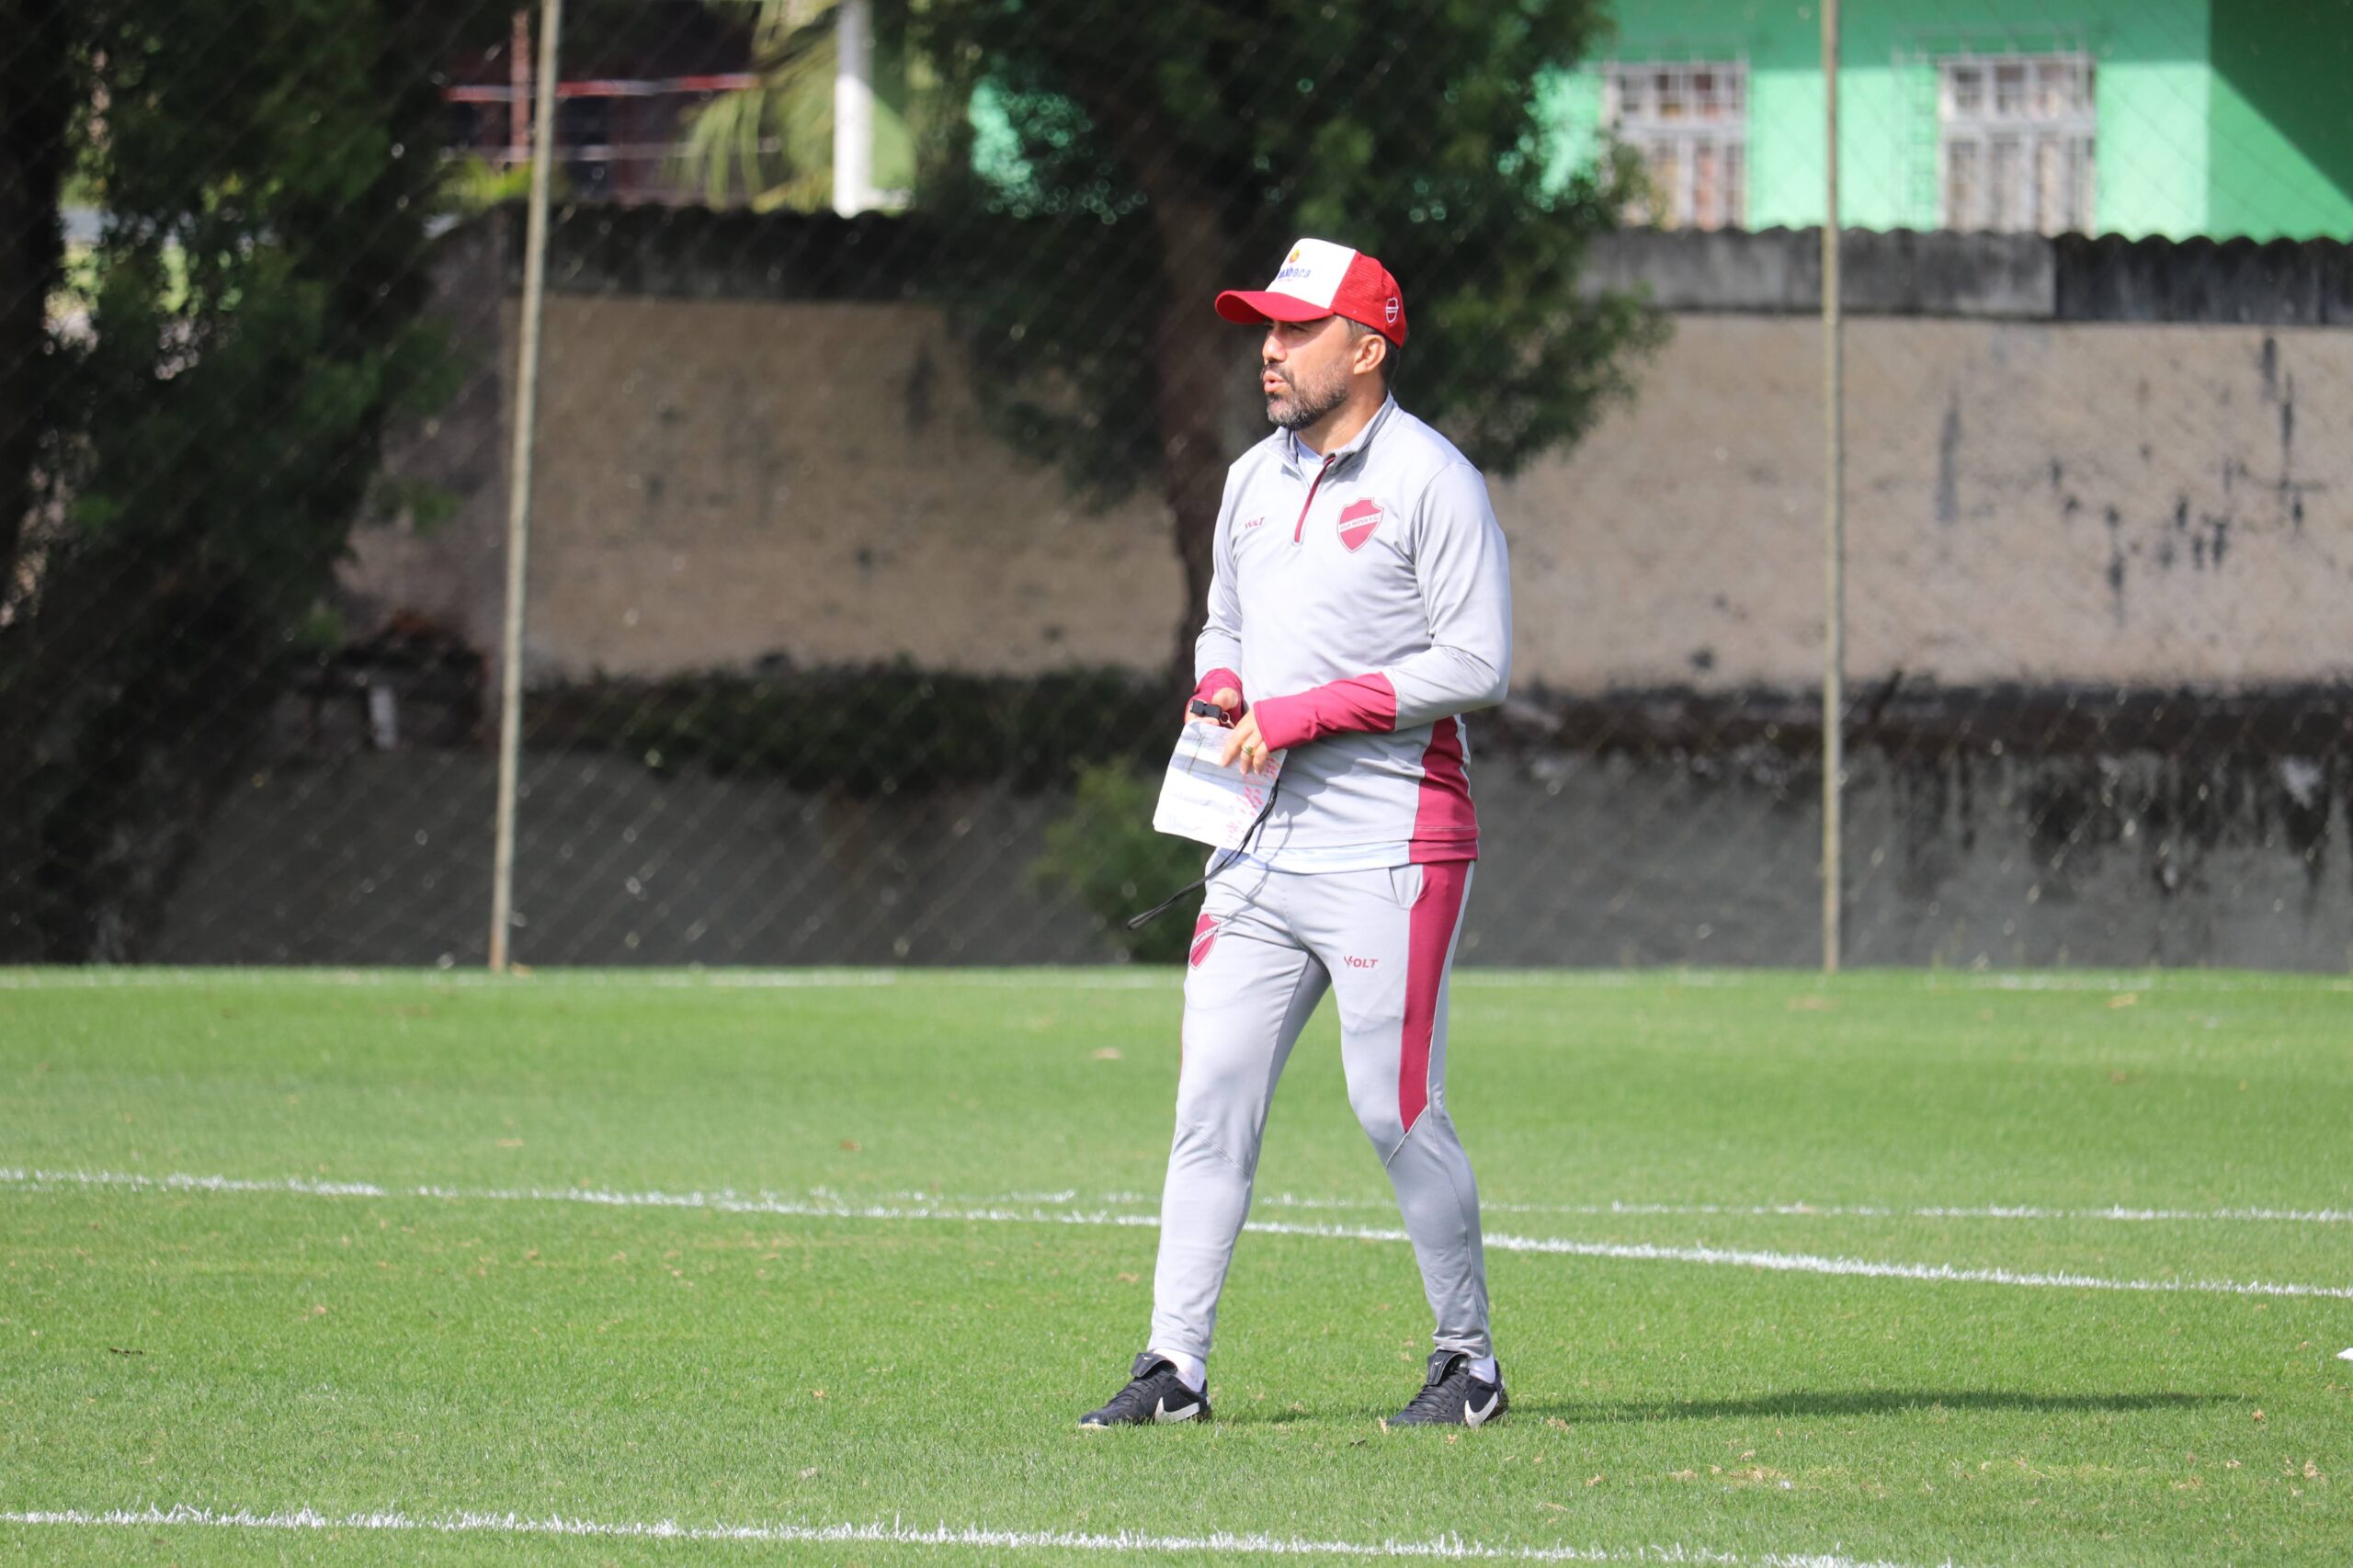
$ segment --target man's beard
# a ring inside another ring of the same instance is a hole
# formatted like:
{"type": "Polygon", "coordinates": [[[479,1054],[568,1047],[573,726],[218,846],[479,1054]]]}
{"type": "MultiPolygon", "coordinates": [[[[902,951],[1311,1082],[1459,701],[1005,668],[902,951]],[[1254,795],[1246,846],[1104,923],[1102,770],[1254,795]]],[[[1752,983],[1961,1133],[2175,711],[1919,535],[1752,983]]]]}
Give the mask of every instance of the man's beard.
{"type": "Polygon", "coordinates": [[[1340,407],[1348,395],[1348,381],[1345,366],[1341,366],[1328,382],[1319,387],[1304,387],[1285,372],[1275,372],[1282,376],[1289,389],[1285,394],[1267,397],[1267,416],[1273,424],[1293,432],[1311,427],[1340,407]]]}

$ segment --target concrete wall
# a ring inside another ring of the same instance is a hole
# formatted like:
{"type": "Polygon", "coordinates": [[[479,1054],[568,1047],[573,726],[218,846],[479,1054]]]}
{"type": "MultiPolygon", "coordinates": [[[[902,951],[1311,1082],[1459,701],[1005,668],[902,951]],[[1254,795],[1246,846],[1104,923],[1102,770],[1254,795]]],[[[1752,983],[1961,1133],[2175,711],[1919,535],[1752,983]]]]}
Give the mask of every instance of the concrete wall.
{"type": "MultiPolygon", "coordinates": [[[[2353,673],[2353,273],[2347,248],[2188,245],[1849,235],[1849,659],[1859,697],[1847,791],[1847,956],[1855,962],[2207,962],[2341,969],[2353,920],[2353,764],[2345,694],[2353,673]]],[[[534,679],[678,674],[767,659],[1020,674],[1108,663],[1156,671],[1180,606],[1167,517],[1150,498],[1093,515],[990,437],[939,314],[905,300],[925,248],[908,221],[823,222],[778,237],[748,222],[601,214],[596,255],[558,234],[560,292],[551,302],[529,638],[534,679]]],[[[1813,724],[1821,607],[1820,325],[1808,317],[1812,235],[1620,236],[1597,257],[1602,274],[1675,305],[1675,339],[1643,372],[1639,393],[1578,449],[1495,488],[1515,549],[1521,685],[1582,699],[1518,709],[1483,727],[1475,783],[1493,843],[1462,948],[1470,963],[1811,962],[1820,833],[1813,724]]],[[[567,748],[551,725],[524,771],[517,951],[529,962],[1090,961],[1111,954],[1097,922],[1029,876],[1068,796],[1010,782],[805,793],[750,772],[649,765],[609,737],[567,748]]],[[[482,748],[417,738],[399,751],[291,739],[257,762],[191,868],[157,956],[189,961],[479,961],[487,904],[492,760],[482,748]]],[[[441,483],[460,505],[439,530],[369,533],[348,574],[358,632],[399,616],[494,651],[502,577],[506,251],[495,227],[453,248],[443,303],[477,351],[481,373],[442,420],[403,443],[395,467],[441,483]]]]}
{"type": "MultiPolygon", "coordinates": [[[[1150,500],[1096,514],[1068,495],[1054,472],[1022,462],[985,430],[939,312],[921,306],[840,302],[690,301],[557,296],[548,301],[525,656],[533,681],[741,667],[774,654],[813,665],[905,659],[925,667],[1017,674],[1081,665],[1150,667],[1165,659],[1181,605],[1181,579],[1164,509],[1150,500]]],[[[470,495],[453,522],[426,536],[399,526],[365,538],[346,583],[374,614],[410,605],[484,651],[497,647],[504,496],[494,506],[470,495]]],[[[481,431],[451,423],[440,439],[471,449],[481,431]]]]}
{"type": "Polygon", "coordinates": [[[352,600],[351,631],[364,640],[398,617],[452,633],[473,650],[496,655],[504,598],[504,537],[507,507],[513,346],[497,280],[506,272],[508,229],[501,223],[479,222],[460,227],[443,238],[431,307],[471,371],[453,398],[434,418],[388,436],[384,460],[391,473],[433,486],[450,506],[450,516],[421,528],[414,519],[356,530],[342,585],[352,600]]]}
{"type": "MultiPolygon", "coordinates": [[[[2353,771],[2344,760],[2295,767],[2133,756],[2085,763],[1958,758],[1902,766],[1858,754],[1848,794],[1847,960],[1859,964],[2203,964],[2340,971],[2353,961],[2353,885],[2343,846],[2353,839],[2353,771]]],[[[1097,962],[1117,956],[1097,921],[1029,874],[1068,796],[983,787],[868,800],[795,792],[771,781],[651,771],[626,758],[571,754],[527,757],[516,955],[530,964],[1097,962]]],[[[1759,756],[1703,770],[1680,759],[1556,755],[1482,762],[1475,784],[1489,844],[1460,947],[1466,965],[1814,963],[1820,822],[1813,781],[1759,756]]],[[[257,772],[209,834],[153,956],[164,963],[482,963],[485,950],[494,762],[477,752],[397,752],[257,772]]]]}
{"type": "MultiPolygon", "coordinates": [[[[926,667],[1016,674],[1087,664],[1157,668],[1182,606],[1167,517],[1154,496],[1094,514],[989,435],[941,315],[920,304],[561,294],[550,300],[527,642],[532,679],[666,675],[784,656],[806,665],[905,659],[926,667]]],[[[2353,336],[2323,328],[1881,317],[1854,320],[1847,335],[1850,662],[1860,682],[1897,670],[1949,683],[2226,685],[2338,679],[2353,668],[2353,336]]],[[[1677,682],[1709,688],[1807,686],[1815,679],[1820,611],[1820,328],[1805,317],[1686,311],[1636,395],[1580,447],[1494,488],[1515,551],[1519,682],[1583,694],[1677,682]]],[[[404,609],[494,651],[503,563],[503,360],[476,292],[473,325],[484,369],[459,408],[405,447],[399,462],[455,493],[458,515],[431,534],[399,526],[365,535],[347,579],[363,623],[404,609]]]]}
{"type": "MultiPolygon", "coordinates": [[[[1852,323],[1847,341],[1849,668],[1865,682],[1897,670],[1953,684],[2240,684],[2330,678],[2353,665],[2347,593],[2353,588],[2353,446],[2329,434],[2332,409],[2353,413],[2353,337],[2325,330],[1952,322],[1880,318],[1852,323]]],[[[1690,315],[1643,381],[1639,396],[1575,452],[1496,491],[1516,550],[1520,677],[1582,691],[1675,682],[1718,687],[1810,685],[1817,676],[1821,602],[1821,333],[1817,324],[1784,318],[1690,315]]]]}

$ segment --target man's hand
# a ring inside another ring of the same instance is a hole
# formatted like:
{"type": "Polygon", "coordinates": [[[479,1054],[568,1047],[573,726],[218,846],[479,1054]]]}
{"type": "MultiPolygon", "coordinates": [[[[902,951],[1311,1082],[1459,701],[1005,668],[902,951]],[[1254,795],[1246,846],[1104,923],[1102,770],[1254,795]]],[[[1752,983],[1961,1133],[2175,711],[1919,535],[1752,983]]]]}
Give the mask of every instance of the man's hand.
{"type": "MultiPolygon", "coordinates": [[[[1246,713],[1235,720],[1234,715],[1243,704],[1240,691],[1229,686],[1213,691],[1208,699],[1222,710],[1224,718],[1219,721],[1231,730],[1221,754],[1220,767],[1232,767],[1239,756],[1245,775],[1262,772],[1270,754],[1262,738],[1256,714],[1246,713]]],[[[1188,722],[1209,722],[1207,716],[1188,713],[1188,722]]]]}
{"type": "Polygon", "coordinates": [[[1231,767],[1239,757],[1243,772],[1251,776],[1264,771],[1270,754],[1261,733],[1257,716],[1255,711],[1244,716],[1233,727],[1221,753],[1220,767],[1231,767]]]}
{"type": "MultiPolygon", "coordinates": [[[[1210,695],[1208,699],[1222,710],[1223,716],[1216,722],[1230,728],[1233,722],[1233,715],[1242,704],[1241,693],[1233,687],[1226,687],[1218,689],[1210,695]]],[[[1187,722],[1210,722],[1207,716],[1194,713],[1188,708],[1186,718],[1187,722]]]]}

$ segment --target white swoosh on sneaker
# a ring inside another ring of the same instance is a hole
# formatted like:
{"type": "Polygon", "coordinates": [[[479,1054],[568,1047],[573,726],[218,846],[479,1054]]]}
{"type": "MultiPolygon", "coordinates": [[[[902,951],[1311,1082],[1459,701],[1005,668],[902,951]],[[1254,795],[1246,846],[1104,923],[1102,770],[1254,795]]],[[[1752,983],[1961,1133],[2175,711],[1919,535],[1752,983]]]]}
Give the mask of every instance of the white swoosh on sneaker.
{"type": "Polygon", "coordinates": [[[1199,1413],[1201,1405],[1197,1402],[1177,1413],[1172,1413],[1167,1409],[1165,1394],[1156,1401],[1154,1417],[1155,1423],[1165,1424],[1179,1423],[1194,1419],[1199,1413]]]}
{"type": "Polygon", "coordinates": [[[1465,1425],[1473,1427],[1479,1426],[1495,1413],[1501,1398],[1501,1392],[1499,1387],[1491,1396],[1483,1407],[1472,1406],[1466,1400],[1465,1412],[1465,1425]]]}

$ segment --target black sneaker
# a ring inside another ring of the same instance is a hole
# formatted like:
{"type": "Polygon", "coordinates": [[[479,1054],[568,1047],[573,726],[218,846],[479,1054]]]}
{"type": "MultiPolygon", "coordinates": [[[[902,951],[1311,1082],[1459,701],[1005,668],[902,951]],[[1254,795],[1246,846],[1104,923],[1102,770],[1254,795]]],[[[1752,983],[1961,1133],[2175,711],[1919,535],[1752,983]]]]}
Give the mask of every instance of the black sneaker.
{"type": "Polygon", "coordinates": [[[1463,1352],[1438,1351],[1430,1357],[1425,1385],[1402,1412],[1389,1419],[1389,1426],[1432,1425],[1478,1427],[1504,1415],[1509,1404],[1499,1376],[1494,1383],[1477,1378],[1472,1370],[1472,1358],[1463,1352]]]}
{"type": "Polygon", "coordinates": [[[1171,1424],[1210,1419],[1211,1412],[1204,1392],[1199,1394],[1188,1388],[1173,1364],[1146,1351],[1136,1358],[1130,1382],[1103,1407],[1085,1415],[1078,1424],[1083,1430],[1125,1425],[1171,1424]]]}

